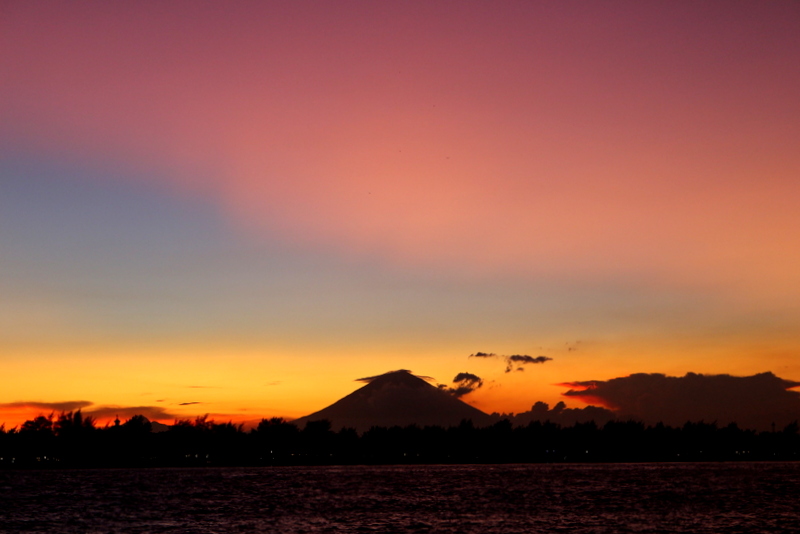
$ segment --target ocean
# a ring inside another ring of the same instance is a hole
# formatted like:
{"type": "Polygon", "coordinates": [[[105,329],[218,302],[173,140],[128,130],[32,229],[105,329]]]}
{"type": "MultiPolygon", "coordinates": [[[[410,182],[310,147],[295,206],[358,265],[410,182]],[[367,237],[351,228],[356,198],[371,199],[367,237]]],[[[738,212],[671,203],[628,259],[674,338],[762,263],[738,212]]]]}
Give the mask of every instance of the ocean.
{"type": "Polygon", "coordinates": [[[556,533],[668,532],[719,533],[800,532],[800,463],[672,463],[668,464],[584,464],[298,467],[57,470],[0,470],[0,532],[7,533],[369,533],[556,533]]]}

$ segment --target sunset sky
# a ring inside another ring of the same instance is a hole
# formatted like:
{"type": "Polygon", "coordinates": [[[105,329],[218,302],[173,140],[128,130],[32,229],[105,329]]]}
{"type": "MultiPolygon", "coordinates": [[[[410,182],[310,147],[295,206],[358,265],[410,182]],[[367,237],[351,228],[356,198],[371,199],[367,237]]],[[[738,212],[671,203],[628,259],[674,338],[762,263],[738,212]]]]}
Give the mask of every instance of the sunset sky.
{"type": "Polygon", "coordinates": [[[356,2],[52,2],[0,0],[0,419],[8,428],[40,413],[81,408],[103,420],[140,413],[165,422],[207,413],[219,421],[301,416],[318,410],[362,385],[353,379],[404,368],[449,385],[459,372],[475,373],[485,385],[462,399],[487,412],[521,412],[537,401],[583,407],[568,385],[642,373],[751,375],[768,371],[788,381],[800,380],[800,2],[755,2],[356,2]],[[552,358],[506,373],[506,355],[552,358]],[[497,358],[469,358],[477,352],[496,353],[497,358]]]}

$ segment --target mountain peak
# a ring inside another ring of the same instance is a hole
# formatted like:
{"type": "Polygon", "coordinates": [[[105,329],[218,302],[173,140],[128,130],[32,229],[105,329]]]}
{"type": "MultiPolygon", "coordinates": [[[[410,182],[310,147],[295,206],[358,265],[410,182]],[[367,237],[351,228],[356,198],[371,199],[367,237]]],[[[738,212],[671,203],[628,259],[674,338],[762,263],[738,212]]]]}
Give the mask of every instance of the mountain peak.
{"type": "Polygon", "coordinates": [[[363,382],[374,385],[372,387],[383,387],[389,385],[404,385],[410,387],[422,387],[430,385],[425,381],[431,377],[415,376],[410,370],[400,369],[401,370],[390,371],[380,375],[356,379],[357,382],[363,382]]]}

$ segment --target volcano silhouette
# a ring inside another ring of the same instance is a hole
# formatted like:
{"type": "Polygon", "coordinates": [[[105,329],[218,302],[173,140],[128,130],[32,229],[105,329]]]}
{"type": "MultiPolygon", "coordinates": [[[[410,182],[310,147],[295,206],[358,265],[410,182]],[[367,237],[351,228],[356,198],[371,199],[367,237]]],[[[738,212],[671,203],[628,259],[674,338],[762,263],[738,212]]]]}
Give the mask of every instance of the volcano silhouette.
{"type": "Polygon", "coordinates": [[[455,426],[464,420],[471,420],[475,426],[484,426],[490,424],[490,416],[483,412],[459,400],[447,392],[437,388],[406,370],[399,370],[360,380],[369,382],[366,385],[318,412],[297,419],[293,422],[301,428],[309,421],[326,420],[330,421],[333,430],[350,427],[362,432],[374,426],[386,427],[415,425],[422,426],[455,426]]]}

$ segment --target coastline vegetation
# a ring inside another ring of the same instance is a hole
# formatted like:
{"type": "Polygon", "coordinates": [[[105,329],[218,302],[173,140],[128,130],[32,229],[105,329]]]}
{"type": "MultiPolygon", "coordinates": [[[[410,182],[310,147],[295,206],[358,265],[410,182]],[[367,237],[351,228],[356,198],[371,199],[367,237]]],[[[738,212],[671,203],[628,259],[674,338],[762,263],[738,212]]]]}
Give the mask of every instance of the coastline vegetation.
{"type": "Polygon", "coordinates": [[[122,423],[101,427],[78,411],[38,417],[12,429],[0,428],[0,468],[150,467],[297,465],[500,463],[755,461],[800,461],[800,435],[797,421],[779,430],[760,432],[739,428],[735,423],[719,428],[715,423],[688,422],[681,427],[672,427],[661,424],[648,425],[635,421],[611,421],[599,426],[593,422],[564,426],[548,421],[533,421],[523,426],[514,426],[507,418],[483,428],[475,427],[470,420],[449,428],[437,426],[375,427],[361,434],[347,427],[334,432],[329,421],[309,421],[302,429],[281,418],[263,419],[256,428],[248,431],[232,423],[217,423],[205,416],[190,420],[178,420],[164,431],[154,432],[151,423],[143,416],[137,415],[122,423]]]}

